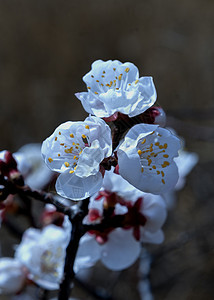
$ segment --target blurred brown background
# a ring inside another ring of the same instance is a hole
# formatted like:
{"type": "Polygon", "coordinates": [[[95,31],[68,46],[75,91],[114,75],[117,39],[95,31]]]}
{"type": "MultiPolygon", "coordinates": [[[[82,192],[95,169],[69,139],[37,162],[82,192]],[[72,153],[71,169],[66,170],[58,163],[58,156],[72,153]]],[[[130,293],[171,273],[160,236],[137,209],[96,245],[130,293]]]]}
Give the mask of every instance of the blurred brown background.
{"type": "MultiPolygon", "coordinates": [[[[170,212],[168,221],[165,227],[166,240],[164,245],[153,249],[155,260],[151,275],[153,291],[156,299],[213,299],[214,291],[213,281],[214,273],[214,257],[213,221],[214,207],[213,200],[214,158],[214,132],[213,128],[214,98],[214,1],[210,0],[83,0],[79,1],[65,0],[0,0],[0,134],[1,148],[15,151],[24,144],[32,142],[40,142],[52,133],[56,126],[67,120],[82,120],[87,116],[73,93],[86,90],[81,78],[90,68],[91,63],[97,59],[117,59],[123,62],[130,61],[137,65],[141,75],[153,75],[158,94],[158,102],[166,111],[169,117],[168,124],[172,126],[185,138],[188,150],[198,152],[201,161],[188,178],[186,187],[178,196],[178,203],[174,211],[170,212]],[[187,231],[188,235],[181,235],[187,231]]],[[[138,299],[137,293],[132,294],[133,284],[128,284],[134,270],[123,272],[121,282],[123,292],[116,292],[116,299],[138,299]]]]}

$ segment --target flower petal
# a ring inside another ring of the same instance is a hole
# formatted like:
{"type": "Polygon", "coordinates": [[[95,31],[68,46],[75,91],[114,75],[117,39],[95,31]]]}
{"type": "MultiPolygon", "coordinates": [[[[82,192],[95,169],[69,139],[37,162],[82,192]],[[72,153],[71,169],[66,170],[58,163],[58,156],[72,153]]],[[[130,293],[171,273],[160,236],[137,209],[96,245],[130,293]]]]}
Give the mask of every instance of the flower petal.
{"type": "Polygon", "coordinates": [[[108,241],[99,247],[101,247],[101,260],[104,265],[111,270],[116,271],[122,270],[130,266],[136,261],[140,254],[141,246],[140,248],[140,243],[136,241],[132,234],[132,230],[125,230],[118,228],[110,233],[108,236],[108,241]]]}
{"type": "Polygon", "coordinates": [[[60,174],[56,182],[56,189],[57,193],[63,197],[68,198],[74,200],[81,200],[86,198],[100,190],[103,181],[101,173],[99,171],[97,174],[82,178],[75,175],[75,173],[71,174],[70,174],[68,170],[67,172],[60,174]]]}

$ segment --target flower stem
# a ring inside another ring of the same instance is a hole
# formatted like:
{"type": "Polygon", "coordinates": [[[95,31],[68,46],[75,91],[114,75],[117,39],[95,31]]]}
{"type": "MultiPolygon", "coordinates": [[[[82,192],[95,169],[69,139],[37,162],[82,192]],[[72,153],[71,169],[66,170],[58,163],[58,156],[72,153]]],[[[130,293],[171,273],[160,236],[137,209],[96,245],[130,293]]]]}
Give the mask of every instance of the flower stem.
{"type": "Polygon", "coordinates": [[[76,256],[79,244],[80,239],[83,235],[85,232],[82,222],[83,218],[87,215],[88,211],[89,198],[84,200],[83,200],[80,205],[79,210],[74,217],[70,218],[70,220],[72,224],[71,237],[68,245],[66,251],[66,255],[64,269],[64,278],[60,286],[59,294],[58,296],[58,300],[68,300],[71,292],[71,283],[75,275],[74,269],[73,269],[76,256]]]}

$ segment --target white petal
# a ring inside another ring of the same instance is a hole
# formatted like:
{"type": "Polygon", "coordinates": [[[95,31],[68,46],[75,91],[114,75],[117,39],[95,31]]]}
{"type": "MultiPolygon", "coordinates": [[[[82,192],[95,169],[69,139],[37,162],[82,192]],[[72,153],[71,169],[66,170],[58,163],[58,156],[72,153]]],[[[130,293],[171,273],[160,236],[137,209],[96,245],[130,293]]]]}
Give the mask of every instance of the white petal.
{"type": "Polygon", "coordinates": [[[145,194],[143,198],[143,204],[141,210],[143,214],[146,218],[147,220],[145,226],[144,225],[145,230],[152,232],[155,232],[159,230],[165,222],[167,214],[166,211],[166,206],[164,201],[162,197],[158,195],[146,194],[145,194]]]}
{"type": "Polygon", "coordinates": [[[70,174],[68,170],[67,172],[60,174],[60,175],[57,179],[56,183],[56,187],[57,193],[63,197],[68,198],[74,200],[81,200],[86,198],[99,191],[102,185],[102,181],[103,181],[101,173],[99,171],[97,174],[93,175],[83,178],[76,176],[75,173],[71,174],[70,174]]]}
{"type": "Polygon", "coordinates": [[[145,229],[141,227],[141,242],[146,243],[160,244],[161,243],[164,241],[164,234],[162,230],[159,230],[155,232],[152,232],[144,230],[145,229]]]}
{"type": "Polygon", "coordinates": [[[23,286],[26,279],[26,275],[23,269],[23,265],[17,260],[12,258],[0,258],[0,293],[7,294],[19,292],[20,290],[23,286]]]}
{"type": "Polygon", "coordinates": [[[132,234],[132,230],[125,230],[118,228],[110,233],[108,236],[108,241],[104,244],[100,246],[102,250],[101,251],[101,260],[106,267],[112,270],[117,271],[122,270],[130,266],[136,261],[140,254],[140,243],[136,241],[132,234]]]}
{"type": "Polygon", "coordinates": [[[84,268],[88,268],[93,266],[100,258],[100,250],[101,250],[100,246],[96,241],[94,236],[87,233],[81,238],[80,242],[76,258],[74,268],[75,272],[77,272],[81,269],[84,268]]]}

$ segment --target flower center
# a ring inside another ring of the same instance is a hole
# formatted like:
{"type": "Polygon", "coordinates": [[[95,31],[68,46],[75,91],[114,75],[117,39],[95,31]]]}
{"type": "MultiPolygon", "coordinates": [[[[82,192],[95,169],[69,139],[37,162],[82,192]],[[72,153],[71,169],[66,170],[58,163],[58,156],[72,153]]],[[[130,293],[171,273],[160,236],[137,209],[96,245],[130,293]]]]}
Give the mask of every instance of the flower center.
{"type": "MultiPolygon", "coordinates": [[[[140,158],[141,166],[142,166],[141,170],[142,174],[145,171],[161,176],[161,181],[164,185],[166,183],[165,182],[164,178],[165,174],[163,170],[162,170],[170,165],[170,162],[166,159],[170,156],[166,153],[168,146],[167,142],[162,144],[157,140],[159,139],[154,139],[154,143],[147,142],[146,138],[140,140],[138,144],[138,154],[140,158]]],[[[156,135],[160,135],[156,133],[156,135]]]]}

